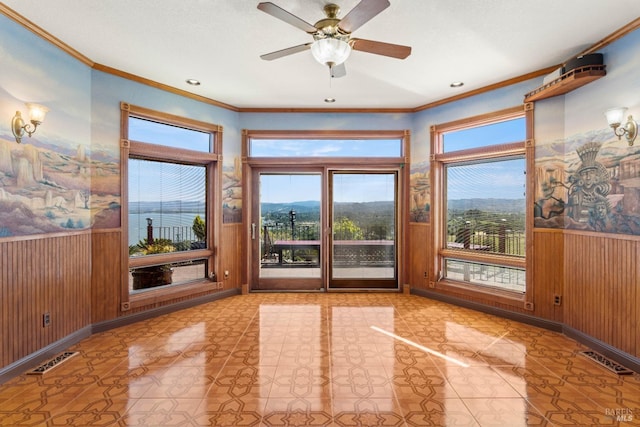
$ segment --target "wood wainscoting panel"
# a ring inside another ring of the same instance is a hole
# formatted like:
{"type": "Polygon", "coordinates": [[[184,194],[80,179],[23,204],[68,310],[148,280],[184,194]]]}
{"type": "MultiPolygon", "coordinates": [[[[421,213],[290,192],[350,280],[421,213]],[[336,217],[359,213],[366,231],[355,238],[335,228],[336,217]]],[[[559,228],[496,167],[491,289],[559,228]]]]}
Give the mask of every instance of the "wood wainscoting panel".
{"type": "Polygon", "coordinates": [[[420,289],[427,289],[430,280],[427,274],[429,271],[429,265],[431,261],[431,255],[430,224],[424,223],[409,223],[409,249],[408,253],[409,259],[409,273],[408,271],[409,284],[413,287],[420,289]]]}
{"type": "Polygon", "coordinates": [[[92,271],[91,280],[92,283],[91,290],[92,323],[97,323],[108,320],[114,319],[120,315],[121,273],[121,233],[118,229],[114,231],[102,231],[96,232],[92,235],[91,260],[92,271]]]}
{"type": "Polygon", "coordinates": [[[243,241],[242,231],[244,226],[240,223],[232,223],[228,224],[224,224],[222,228],[222,235],[220,253],[220,271],[215,272],[218,276],[217,280],[223,283],[224,289],[241,288],[242,281],[243,263],[244,258],[242,249],[243,241]],[[226,278],[224,272],[229,272],[226,278]]]}
{"type": "Polygon", "coordinates": [[[559,322],[563,321],[563,310],[564,286],[563,282],[564,276],[564,235],[562,229],[534,229],[534,259],[527,264],[532,266],[534,282],[533,289],[534,314],[539,317],[559,322]],[[555,300],[556,296],[560,298],[559,305],[555,300]]]}
{"type": "Polygon", "coordinates": [[[67,235],[49,237],[45,235],[35,238],[0,242],[0,250],[2,265],[0,276],[0,327],[1,334],[0,368],[9,365],[89,325],[91,321],[90,276],[91,254],[91,236],[89,230],[67,235]],[[49,315],[50,324],[45,326],[43,322],[45,313],[49,315]]]}
{"type": "Polygon", "coordinates": [[[640,243],[637,239],[626,236],[587,234],[565,231],[565,294],[564,323],[569,326],[636,357],[640,356],[637,327],[640,313],[639,307],[638,286],[639,277],[637,262],[640,249],[640,243]]]}

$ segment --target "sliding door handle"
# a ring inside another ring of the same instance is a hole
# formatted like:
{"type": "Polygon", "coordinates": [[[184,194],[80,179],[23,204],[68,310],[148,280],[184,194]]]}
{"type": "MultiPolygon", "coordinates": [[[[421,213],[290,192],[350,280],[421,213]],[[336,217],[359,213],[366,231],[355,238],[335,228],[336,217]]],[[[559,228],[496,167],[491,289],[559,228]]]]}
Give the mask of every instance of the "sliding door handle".
{"type": "Polygon", "coordinates": [[[252,223],[251,226],[251,239],[254,240],[255,240],[256,223],[252,223]]]}

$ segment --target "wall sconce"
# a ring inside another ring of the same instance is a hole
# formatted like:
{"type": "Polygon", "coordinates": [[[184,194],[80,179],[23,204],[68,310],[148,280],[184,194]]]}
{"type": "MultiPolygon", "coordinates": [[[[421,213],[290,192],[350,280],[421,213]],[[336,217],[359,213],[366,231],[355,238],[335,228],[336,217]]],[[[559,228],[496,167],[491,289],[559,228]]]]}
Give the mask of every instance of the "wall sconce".
{"type": "Polygon", "coordinates": [[[16,111],[16,113],[12,120],[12,131],[17,143],[21,143],[22,138],[25,133],[30,137],[35,132],[37,128],[44,120],[45,116],[49,109],[41,105],[32,103],[26,103],[28,110],[30,122],[25,124],[20,111],[16,111]]]}
{"type": "Polygon", "coordinates": [[[613,129],[616,136],[620,139],[624,135],[628,142],[629,146],[632,146],[636,138],[638,131],[638,125],[631,115],[629,115],[626,122],[623,127],[620,127],[624,119],[627,108],[623,107],[613,108],[606,111],[605,113],[608,123],[613,129]]]}

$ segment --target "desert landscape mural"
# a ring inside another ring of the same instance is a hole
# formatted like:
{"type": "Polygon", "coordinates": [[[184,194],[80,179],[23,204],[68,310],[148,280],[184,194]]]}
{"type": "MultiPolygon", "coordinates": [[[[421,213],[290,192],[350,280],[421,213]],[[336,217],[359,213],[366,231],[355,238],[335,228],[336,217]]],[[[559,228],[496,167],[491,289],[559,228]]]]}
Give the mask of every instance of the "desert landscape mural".
{"type": "Polygon", "coordinates": [[[430,172],[429,161],[427,160],[418,163],[412,164],[410,175],[410,222],[417,222],[426,223],[430,222],[430,179],[429,174],[430,172]]]}
{"type": "Polygon", "coordinates": [[[82,144],[73,152],[32,140],[27,144],[18,144],[9,136],[0,137],[0,236],[5,237],[58,232],[73,229],[84,229],[93,226],[110,228],[119,226],[119,167],[116,159],[91,160],[86,149],[82,144]]]}
{"type": "Polygon", "coordinates": [[[223,223],[242,223],[242,192],[241,179],[242,173],[240,157],[236,155],[232,164],[223,164],[223,171],[222,193],[223,215],[223,223]]]}

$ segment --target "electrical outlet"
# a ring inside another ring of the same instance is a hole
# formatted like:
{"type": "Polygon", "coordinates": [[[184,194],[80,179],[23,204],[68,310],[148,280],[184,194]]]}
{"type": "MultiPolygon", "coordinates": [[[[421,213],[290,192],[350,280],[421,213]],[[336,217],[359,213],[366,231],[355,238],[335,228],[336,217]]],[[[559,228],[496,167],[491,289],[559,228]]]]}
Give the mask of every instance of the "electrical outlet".
{"type": "Polygon", "coordinates": [[[230,271],[226,270],[224,272],[224,279],[228,279],[229,277],[229,272],[230,271]]]}
{"type": "Polygon", "coordinates": [[[43,327],[45,327],[50,326],[51,320],[50,314],[49,312],[45,312],[43,315],[42,320],[43,318],[43,327]]]}
{"type": "Polygon", "coordinates": [[[559,306],[562,304],[562,296],[560,295],[554,295],[554,305],[559,306]]]}
{"type": "Polygon", "coordinates": [[[428,278],[428,274],[425,270],[424,274],[424,278],[428,278]]]}

